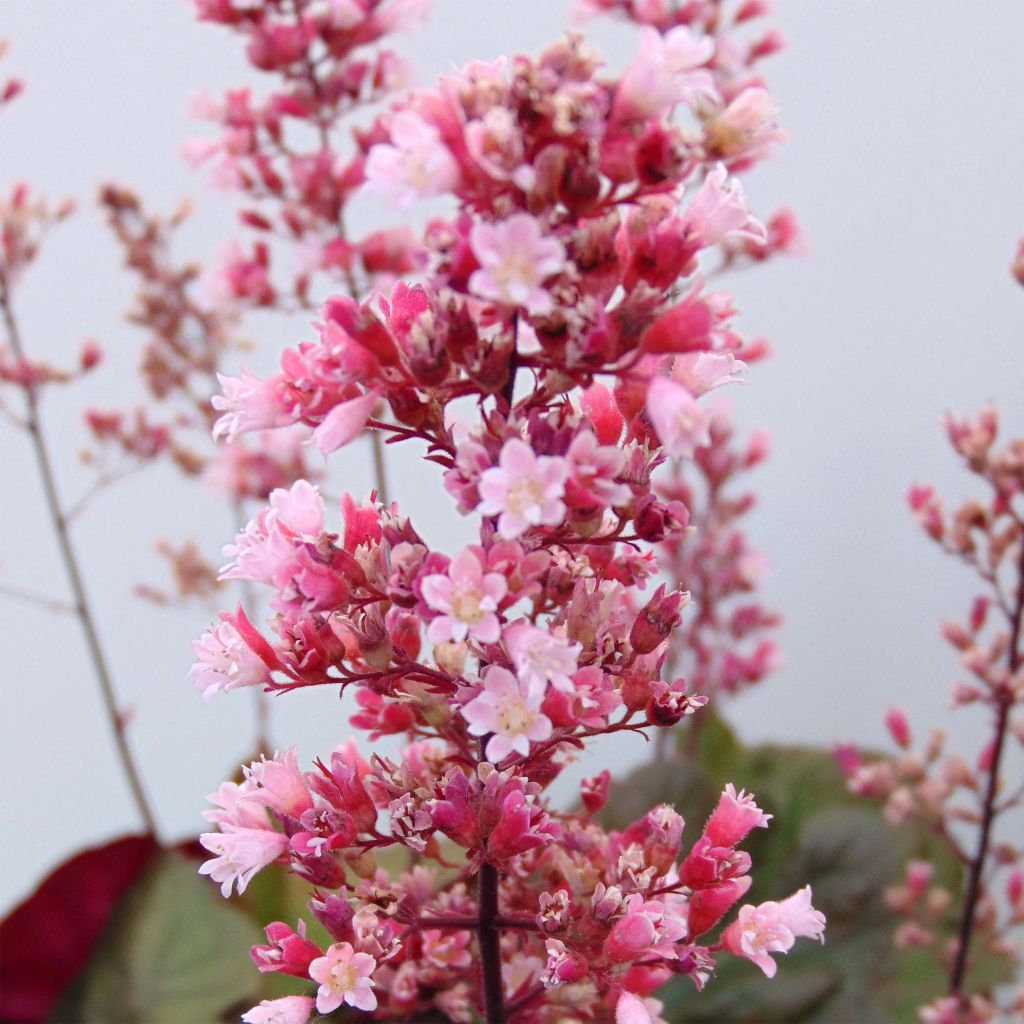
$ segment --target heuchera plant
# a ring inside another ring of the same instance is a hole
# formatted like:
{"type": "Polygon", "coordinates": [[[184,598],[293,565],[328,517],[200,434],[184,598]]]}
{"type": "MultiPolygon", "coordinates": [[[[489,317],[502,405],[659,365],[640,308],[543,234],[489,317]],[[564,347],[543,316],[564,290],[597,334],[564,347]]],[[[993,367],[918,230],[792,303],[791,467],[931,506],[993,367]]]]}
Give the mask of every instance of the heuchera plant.
{"type": "MultiPolygon", "coordinates": [[[[956,651],[969,680],[956,683],[951,692],[952,709],[976,708],[986,712],[990,730],[982,747],[970,761],[948,748],[946,731],[933,729],[924,742],[915,743],[906,713],[890,708],[884,722],[900,753],[888,758],[867,758],[848,748],[839,751],[852,790],[881,802],[890,821],[917,820],[937,835],[964,875],[961,891],[938,876],[935,862],[918,858],[907,862],[904,882],[888,892],[889,903],[901,919],[894,937],[898,947],[925,949],[936,959],[947,979],[947,991],[918,1010],[922,1024],[982,1024],[1024,1018],[1024,989],[1000,989],[998,982],[1020,977],[1021,957],[1020,931],[1024,921],[1024,851],[1019,840],[1024,787],[1013,775],[1013,758],[1024,744],[1024,632],[1024,437],[998,443],[999,414],[991,405],[973,417],[948,415],[945,427],[951,446],[984,489],[984,495],[948,510],[931,486],[913,486],[907,500],[915,519],[934,542],[973,571],[981,585],[964,622],[946,622],[941,633],[956,651]]],[[[1012,266],[1013,276],[1024,287],[1024,238],[1012,266]]]]}
{"type": "MultiPolygon", "coordinates": [[[[661,805],[622,831],[606,832],[596,819],[611,783],[607,770],[582,784],[579,810],[558,812],[545,795],[551,783],[595,737],[671,726],[706,702],[681,679],[662,678],[668,646],[687,600],[683,592],[653,585],[658,567],[649,546],[687,529],[687,506],[657,496],[653,478],[667,459],[689,459],[711,439],[705,393],[738,378],[746,354],[728,294],[707,291],[697,269],[700,253],[747,240],[769,244],[730,172],[751,162],[779,136],[774,109],[760,86],[741,87],[726,45],[666,8],[641,30],[637,55],[618,79],[607,76],[583,40],[573,35],[539,55],[469,65],[391,110],[358,138],[366,190],[405,211],[423,196],[454,196],[456,214],[428,225],[418,257],[419,275],[363,302],[341,295],[323,304],[315,339],[286,350],[273,377],[223,377],[215,433],[222,437],[304,423],[322,453],[334,453],[368,429],[394,442],[418,441],[444,473],[445,492],[476,529],[475,541],[455,553],[433,550],[396,503],[343,496],[337,517],[308,480],[278,489],[230,547],[224,576],[266,586],[273,611],[268,639],[239,607],[196,642],[192,681],[206,694],[254,686],[278,694],[321,684],[354,690],[359,708],[351,723],[370,735],[405,734],[409,743],[395,760],[345,743],[303,771],[295,749],[256,762],[212,796],[215,831],[200,837],[212,857],[201,867],[229,894],[271,863],[285,864],[313,887],[308,909],[334,941],[323,949],[302,923],[274,922],[252,954],[258,969],[309,979],[311,994],[266,1001],[243,1015],[247,1022],[297,1021],[344,1006],[388,1020],[434,1010],[454,1021],[660,1020],[656,989],[675,973],[703,987],[720,955],[744,956],[770,975],[798,936],[822,938],[824,923],[807,887],[780,901],[734,908],[750,886],[750,857],[737,848],[752,829],[769,825],[753,798],[728,786],[703,829],[684,843],[682,817],[661,805]],[[409,852],[409,869],[389,872],[378,855],[395,846],[409,852]]],[[[302,29],[282,19],[274,38],[302,29]]]]}

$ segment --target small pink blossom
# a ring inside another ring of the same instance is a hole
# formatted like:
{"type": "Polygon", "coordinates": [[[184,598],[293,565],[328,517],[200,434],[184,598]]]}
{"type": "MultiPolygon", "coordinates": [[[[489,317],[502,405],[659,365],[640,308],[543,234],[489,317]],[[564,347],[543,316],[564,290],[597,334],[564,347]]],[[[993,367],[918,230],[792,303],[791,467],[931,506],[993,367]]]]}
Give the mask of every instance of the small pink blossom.
{"type": "Polygon", "coordinates": [[[261,1001],[258,1005],[242,1015],[241,1020],[247,1024],[307,1024],[314,1007],[314,999],[302,996],[288,996],[277,999],[261,1001]]]}
{"type": "Polygon", "coordinates": [[[481,693],[466,704],[461,710],[471,735],[480,736],[491,734],[485,752],[487,759],[493,763],[498,763],[514,752],[524,757],[529,755],[531,742],[539,742],[549,738],[552,731],[551,721],[540,711],[544,694],[522,682],[506,669],[492,665],[486,670],[482,679],[483,687],[481,693]]]}
{"type": "Polygon", "coordinates": [[[774,976],[778,967],[769,954],[789,951],[800,936],[818,939],[824,943],[825,916],[811,905],[812,894],[810,886],[806,886],[781,902],[768,901],[757,906],[745,905],[740,908],[737,919],[726,929],[722,939],[724,946],[736,955],[745,957],[758,966],[770,978],[774,976]]]}
{"type": "Polygon", "coordinates": [[[309,976],[319,984],[316,1005],[318,1012],[324,1014],[332,1012],[344,1003],[360,1010],[371,1011],[377,1007],[377,997],[372,990],[374,985],[372,977],[377,965],[375,958],[368,953],[355,951],[349,942],[341,942],[331,945],[325,955],[313,961],[309,968],[309,976]]]}
{"type": "Polygon", "coordinates": [[[270,673],[263,661],[248,646],[232,623],[225,620],[192,642],[193,651],[197,659],[188,672],[188,677],[207,702],[216,694],[248,686],[262,686],[270,681],[270,673]]]}
{"type": "Polygon", "coordinates": [[[746,239],[762,243],[767,239],[765,228],[750,212],[747,206],[742,187],[737,178],[729,179],[726,167],[720,162],[707,176],[683,214],[683,226],[704,246],[712,246],[731,238],[746,239]]]}
{"type": "Polygon", "coordinates": [[[409,212],[418,199],[450,192],[459,181],[459,168],[450,151],[443,143],[437,129],[411,110],[403,110],[393,115],[390,126],[391,144],[378,144],[371,147],[367,156],[365,167],[367,189],[379,195],[402,212],[409,212]]]}
{"type": "Polygon", "coordinates": [[[480,557],[468,547],[453,558],[445,574],[431,574],[422,580],[421,587],[424,600],[430,608],[443,614],[432,620],[428,628],[428,639],[435,644],[447,641],[461,642],[469,636],[481,643],[495,643],[500,637],[500,627],[496,612],[499,603],[508,590],[506,578],[500,573],[484,573],[480,557]]]}
{"type": "Polygon", "coordinates": [[[744,377],[748,366],[742,361],[735,358],[732,353],[722,353],[699,351],[678,355],[673,362],[672,378],[683,386],[697,398],[710,391],[731,383],[745,383],[744,377]]]}
{"type": "Polygon", "coordinates": [[[777,119],[779,111],[768,91],[758,86],[752,86],[739,93],[727,107],[705,124],[706,145],[713,155],[729,161],[730,165],[760,159],[776,144],[786,138],[786,132],[780,127],[777,119]]]}
{"type": "Polygon", "coordinates": [[[206,850],[218,855],[200,865],[199,872],[208,875],[216,882],[220,883],[223,897],[229,896],[234,885],[240,895],[255,875],[282,855],[288,849],[288,838],[282,834],[268,829],[244,828],[222,825],[222,831],[214,833],[205,833],[199,836],[199,842],[206,850]]]}
{"type": "Polygon", "coordinates": [[[326,415],[321,423],[313,432],[313,441],[322,454],[326,455],[350,443],[362,432],[378,398],[377,391],[371,391],[338,404],[326,415]]]}
{"type": "Polygon", "coordinates": [[[503,221],[492,223],[476,222],[470,232],[470,245],[481,267],[469,277],[469,290],[481,298],[524,308],[529,314],[545,314],[553,308],[553,298],[543,286],[544,281],[563,270],[566,264],[564,247],[557,239],[545,236],[537,219],[525,213],[517,213],[503,221]]]}
{"type": "Polygon", "coordinates": [[[642,999],[633,993],[623,990],[616,1003],[615,1018],[615,1024],[659,1024],[661,1020],[660,1013],[663,1005],[660,1001],[650,998],[642,999]]]}
{"type": "Polygon", "coordinates": [[[665,377],[657,376],[651,380],[647,395],[647,410],[662,446],[672,456],[678,458],[692,458],[696,448],[708,446],[711,442],[710,431],[711,413],[700,405],[688,388],[665,377]]]}
{"type": "Polygon", "coordinates": [[[264,379],[257,378],[243,368],[241,377],[235,378],[218,373],[217,378],[224,394],[212,396],[211,403],[214,409],[222,414],[215,423],[213,430],[213,438],[224,438],[229,442],[233,441],[238,435],[249,431],[273,428],[287,425],[293,420],[282,406],[279,389],[282,379],[279,375],[264,379]]]}
{"type": "Polygon", "coordinates": [[[531,526],[560,524],[564,520],[565,506],[562,500],[569,468],[565,459],[552,456],[537,456],[527,442],[514,438],[505,443],[499,457],[499,465],[485,470],[480,477],[479,490],[482,500],[478,510],[485,515],[499,515],[498,532],[505,539],[517,539],[531,526]]]}
{"type": "Polygon", "coordinates": [[[738,793],[732,783],[727,783],[716,807],[705,826],[704,834],[715,847],[731,847],[742,841],[754,827],[763,828],[767,827],[772,815],[761,810],[754,801],[754,797],[741,790],[738,793]]]}
{"type": "Polygon", "coordinates": [[[574,503],[591,502],[601,507],[614,507],[628,503],[632,493],[626,484],[617,482],[616,478],[624,469],[626,457],[622,449],[611,445],[600,445],[595,435],[589,431],[582,431],[575,436],[566,454],[570,469],[570,485],[567,490],[574,503]]]}
{"type": "Polygon", "coordinates": [[[435,929],[427,929],[422,932],[422,955],[425,960],[437,967],[444,969],[468,968],[472,962],[472,955],[468,947],[471,934],[469,931],[455,931],[435,929]]]}
{"type": "Polygon", "coordinates": [[[505,645],[514,664],[519,681],[543,694],[549,683],[557,689],[567,693],[574,692],[573,674],[577,670],[582,644],[569,642],[564,636],[531,625],[525,622],[517,622],[508,627],[504,634],[505,645]]]}
{"type": "Polygon", "coordinates": [[[714,43],[710,38],[697,36],[684,26],[677,26],[663,36],[655,29],[647,26],[641,29],[637,56],[624,73],[615,95],[615,111],[622,118],[648,118],[665,116],[680,102],[689,104],[701,97],[716,97],[717,93],[711,73],[703,67],[714,53],[714,43]]]}

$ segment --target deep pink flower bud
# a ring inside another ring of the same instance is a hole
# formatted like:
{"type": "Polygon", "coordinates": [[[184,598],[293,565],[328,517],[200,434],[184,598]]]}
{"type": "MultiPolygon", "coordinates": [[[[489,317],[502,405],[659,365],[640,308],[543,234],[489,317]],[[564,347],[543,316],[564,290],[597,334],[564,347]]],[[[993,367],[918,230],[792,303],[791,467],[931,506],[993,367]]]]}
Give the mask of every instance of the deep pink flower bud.
{"type": "Polygon", "coordinates": [[[653,543],[658,542],[685,529],[689,523],[689,511],[681,501],[673,501],[667,504],[662,502],[654,494],[647,494],[637,503],[634,515],[634,526],[636,534],[643,540],[653,543]]]}
{"type": "Polygon", "coordinates": [[[666,587],[663,583],[655,592],[651,599],[640,612],[634,621],[629,637],[631,645],[635,651],[641,654],[650,653],[662,643],[676,627],[680,620],[680,612],[683,605],[683,593],[676,590],[666,594],[666,587]]]}
{"type": "Polygon", "coordinates": [[[611,775],[609,769],[604,769],[596,776],[584,779],[581,783],[581,798],[584,805],[591,814],[597,813],[607,802],[609,792],[611,775]]]}
{"type": "Polygon", "coordinates": [[[892,708],[887,711],[884,719],[886,727],[893,741],[904,750],[910,746],[910,729],[903,710],[892,708]]]}
{"type": "Polygon", "coordinates": [[[636,959],[650,950],[657,938],[657,931],[651,918],[646,913],[639,912],[629,912],[618,920],[604,942],[603,951],[608,960],[614,963],[625,963],[636,959]]]}
{"type": "Polygon", "coordinates": [[[283,922],[273,922],[265,928],[268,945],[254,945],[249,952],[260,972],[279,972],[303,978],[307,978],[309,964],[324,953],[319,946],[306,938],[305,922],[299,921],[297,933],[283,922]]]}
{"type": "Polygon", "coordinates": [[[334,940],[339,941],[351,940],[353,934],[352,923],[354,911],[349,901],[342,896],[332,893],[324,894],[317,892],[309,902],[309,909],[334,940]]]}
{"type": "Polygon", "coordinates": [[[715,926],[734,903],[744,896],[749,889],[752,881],[749,875],[744,875],[695,892],[691,898],[688,909],[688,937],[692,940],[697,938],[715,926]]]}

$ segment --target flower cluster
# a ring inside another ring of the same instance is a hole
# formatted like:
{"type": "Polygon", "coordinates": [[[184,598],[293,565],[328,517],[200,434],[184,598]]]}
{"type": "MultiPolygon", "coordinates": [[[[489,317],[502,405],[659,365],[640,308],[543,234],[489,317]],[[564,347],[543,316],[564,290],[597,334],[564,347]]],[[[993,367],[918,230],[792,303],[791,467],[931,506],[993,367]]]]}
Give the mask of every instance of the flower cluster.
{"type": "Polygon", "coordinates": [[[901,919],[894,938],[899,946],[930,949],[949,978],[948,994],[920,1009],[920,1019],[927,1024],[970,1024],[1022,1018],[1024,992],[1002,1006],[989,981],[976,977],[974,970],[986,963],[1006,963],[1009,977],[1020,964],[1021,946],[1014,936],[1024,922],[1024,850],[1012,832],[1011,819],[1020,817],[1024,790],[1004,776],[1011,747],[1024,745],[1024,633],[1024,438],[997,445],[998,415],[990,406],[974,417],[948,417],[947,431],[951,445],[989,492],[985,500],[969,500],[948,511],[930,487],[913,487],[907,497],[913,514],[927,534],[946,551],[972,568],[985,588],[973,601],[965,621],[945,623],[942,634],[955,649],[968,679],[952,687],[952,707],[985,709],[991,721],[991,737],[970,761],[949,749],[947,733],[936,729],[918,745],[903,711],[890,709],[885,724],[899,752],[895,757],[866,759],[849,749],[840,752],[853,791],[882,802],[891,821],[918,820],[942,838],[955,862],[964,869],[963,889],[935,877],[935,865],[918,859],[908,863],[904,882],[888,892],[889,903],[901,919]]]}
{"type": "Polygon", "coordinates": [[[713,442],[705,393],[736,380],[751,349],[734,329],[731,297],[704,287],[701,257],[737,240],[766,238],[729,169],[758,158],[775,126],[755,132],[724,161],[715,124],[726,104],[714,58],[722,41],[681,26],[643,30],[637,55],[619,79],[603,77],[597,56],[576,36],[551,46],[538,57],[471,64],[383,115],[360,138],[366,189],[403,210],[423,196],[455,199],[455,214],[429,223],[417,261],[423,273],[365,301],[334,296],[322,308],[315,339],[286,350],[275,376],[223,376],[215,433],[223,437],[302,424],[326,455],[367,431],[424,444],[460,514],[474,517],[475,539],[452,554],[433,549],[397,503],[344,496],[334,522],[317,487],[305,480],[280,488],[227,549],[223,576],[267,587],[273,616],[266,636],[239,607],[195,643],[194,685],[206,695],[251,686],[279,693],[323,684],[356,691],[358,729],[408,738],[398,758],[363,757],[348,743],[303,772],[294,750],[255,763],[215,794],[204,870],[229,894],[271,863],[284,864],[315,887],[309,909],[333,940],[324,950],[298,926],[274,923],[253,955],[259,968],[312,979],[317,994],[255,1007],[245,1020],[298,1020],[345,1005],[390,1020],[433,1010],[454,1021],[618,1020],[630,1024],[660,1020],[655,990],[675,973],[703,987],[720,954],[747,958],[771,976],[774,954],[824,930],[808,890],[725,917],[749,889],[751,861],[737,846],[768,819],[751,797],[728,786],[699,836],[684,843],[682,817],[661,805],[622,831],[605,831],[595,817],[609,796],[608,772],[583,782],[579,811],[557,812],[545,791],[591,738],[673,725],[707,700],[666,671],[666,658],[689,595],[654,581],[659,566],[649,544],[681,538],[690,520],[684,501],[659,497],[655,476],[668,459],[689,459],[713,442]],[[384,869],[377,853],[393,846],[411,851],[416,865],[400,875],[384,869]]]}

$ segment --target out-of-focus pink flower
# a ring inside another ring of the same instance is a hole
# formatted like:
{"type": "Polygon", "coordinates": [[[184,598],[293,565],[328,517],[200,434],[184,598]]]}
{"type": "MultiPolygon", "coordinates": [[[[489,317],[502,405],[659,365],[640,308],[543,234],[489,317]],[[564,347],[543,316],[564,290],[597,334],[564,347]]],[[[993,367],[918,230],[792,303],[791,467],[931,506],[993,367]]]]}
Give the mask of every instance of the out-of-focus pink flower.
{"type": "Polygon", "coordinates": [[[545,235],[536,219],[525,213],[517,213],[503,221],[492,223],[476,222],[470,232],[470,245],[481,267],[469,277],[469,290],[481,298],[523,308],[530,314],[545,314],[553,308],[553,298],[542,285],[549,277],[562,271],[566,264],[564,246],[556,239],[545,235]]]}
{"type": "Polygon", "coordinates": [[[319,984],[316,1005],[318,1012],[324,1014],[332,1012],[344,1003],[360,1010],[371,1011],[377,1007],[377,998],[373,990],[374,982],[372,977],[377,965],[375,958],[366,952],[356,952],[350,943],[342,942],[331,945],[324,956],[313,961],[309,968],[309,976],[319,984]]]}
{"type": "Polygon", "coordinates": [[[825,917],[811,905],[812,894],[810,886],[806,886],[781,902],[769,901],[758,906],[746,905],[740,908],[737,919],[727,928],[722,938],[723,945],[736,955],[744,956],[759,967],[769,977],[774,977],[778,966],[769,954],[789,951],[800,936],[824,940],[825,917]]]}
{"type": "Polygon", "coordinates": [[[377,400],[379,394],[375,391],[370,391],[352,399],[339,403],[326,415],[320,425],[314,430],[313,441],[322,454],[326,455],[350,443],[362,432],[377,400]]]}
{"type": "Polygon", "coordinates": [[[241,1020],[247,1024],[307,1024],[315,1004],[312,998],[301,996],[288,996],[277,999],[261,1001],[258,1005],[242,1015],[241,1020]]]}
{"type": "Polygon", "coordinates": [[[498,605],[508,589],[505,577],[499,573],[485,573],[479,556],[468,547],[453,558],[446,573],[426,576],[421,582],[422,597],[430,608],[443,613],[432,620],[428,628],[428,639],[435,644],[447,641],[461,642],[468,636],[482,643],[495,643],[500,637],[500,627],[496,612],[498,605]]]}
{"type": "Polygon", "coordinates": [[[633,993],[623,990],[616,1003],[615,1016],[615,1024],[658,1024],[661,1019],[659,1015],[663,1004],[657,1000],[649,998],[643,999],[633,993]]]}
{"type": "Polygon", "coordinates": [[[366,188],[380,196],[403,212],[408,212],[420,198],[441,195],[452,190],[458,182],[459,170],[455,159],[442,141],[438,130],[413,111],[404,110],[393,115],[390,126],[391,144],[377,144],[370,148],[365,164],[366,188]]]}
{"type": "Polygon", "coordinates": [[[479,489],[482,500],[478,510],[485,515],[498,515],[498,533],[506,539],[514,539],[520,536],[531,526],[560,524],[564,520],[565,506],[562,500],[569,469],[565,459],[552,456],[537,456],[527,442],[514,438],[505,443],[499,457],[499,464],[484,471],[480,478],[479,489]]]}
{"type": "Polygon", "coordinates": [[[743,383],[747,365],[730,353],[701,352],[683,353],[675,358],[672,368],[672,379],[683,385],[693,396],[699,397],[708,392],[730,383],[743,383]]]}
{"type": "Polygon", "coordinates": [[[726,107],[705,124],[705,145],[712,156],[726,161],[732,166],[741,163],[745,164],[761,158],[776,144],[787,137],[777,120],[779,111],[769,93],[763,87],[753,86],[744,90],[726,107]]]}
{"type": "Polygon", "coordinates": [[[712,413],[699,404],[688,388],[665,377],[657,376],[651,380],[647,395],[647,410],[662,445],[671,456],[678,458],[692,458],[696,448],[711,444],[710,427],[712,413]]]}
{"type": "Polygon", "coordinates": [[[684,26],[678,26],[662,36],[655,28],[645,27],[640,31],[638,54],[623,75],[615,95],[615,114],[626,119],[666,116],[677,103],[690,103],[700,97],[716,97],[717,93],[711,73],[703,67],[714,53],[714,43],[710,38],[697,36],[684,26]]]}
{"type": "Polygon", "coordinates": [[[477,736],[491,735],[485,750],[486,757],[493,763],[498,763],[514,752],[526,758],[530,751],[530,743],[548,739],[552,731],[551,721],[542,712],[543,693],[519,680],[509,670],[492,665],[485,672],[482,678],[483,690],[460,710],[468,725],[470,734],[477,736]]]}

